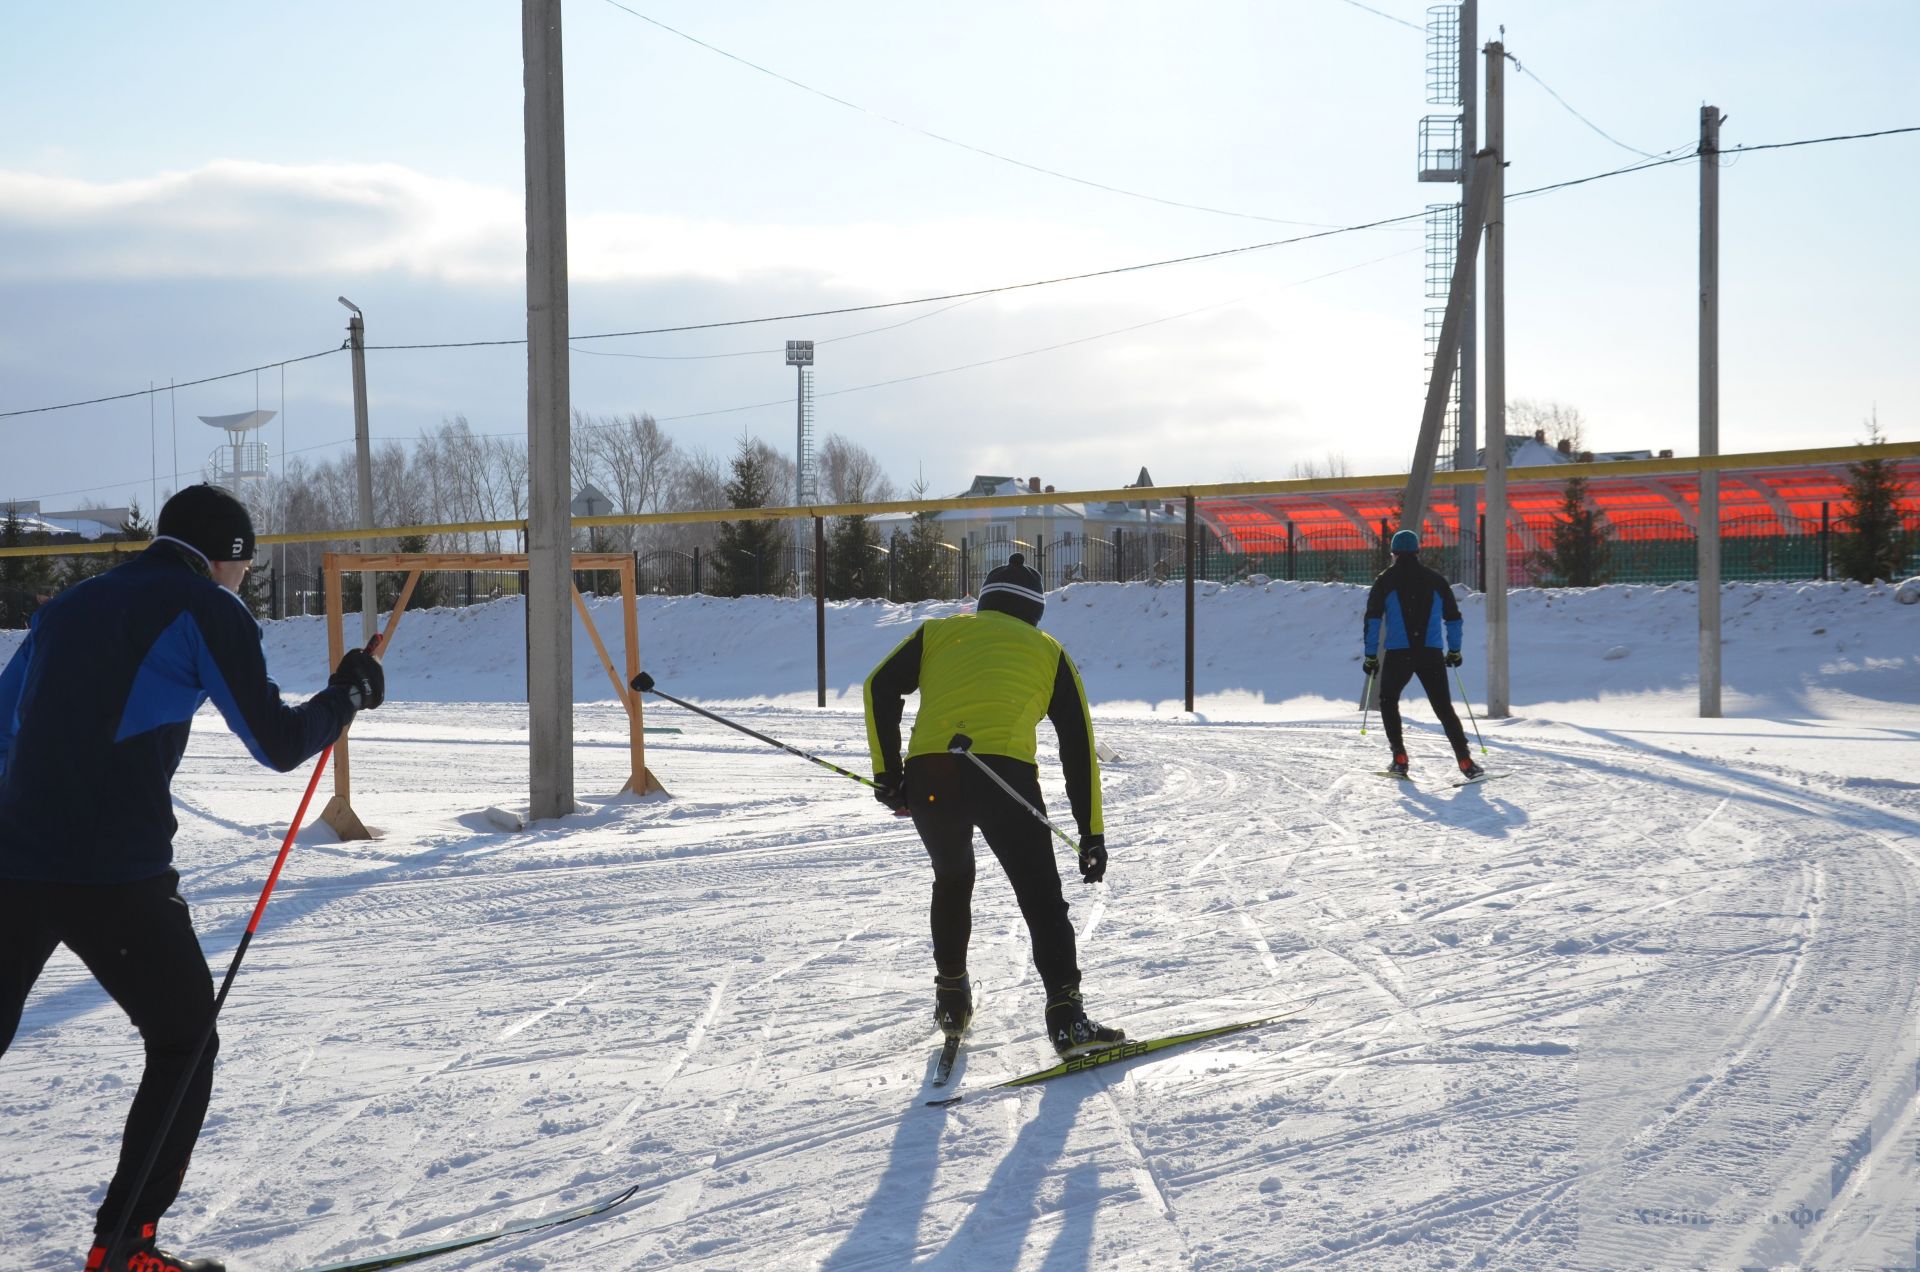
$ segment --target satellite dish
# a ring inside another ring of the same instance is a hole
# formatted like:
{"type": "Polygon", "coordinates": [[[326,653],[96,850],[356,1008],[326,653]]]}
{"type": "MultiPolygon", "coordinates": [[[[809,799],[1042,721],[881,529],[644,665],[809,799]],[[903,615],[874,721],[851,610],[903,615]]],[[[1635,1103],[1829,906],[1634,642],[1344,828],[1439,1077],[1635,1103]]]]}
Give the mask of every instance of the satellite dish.
{"type": "Polygon", "coordinates": [[[232,433],[252,431],[262,427],[278,413],[268,410],[256,410],[234,414],[213,416],[198,416],[200,420],[210,426],[232,433]]]}

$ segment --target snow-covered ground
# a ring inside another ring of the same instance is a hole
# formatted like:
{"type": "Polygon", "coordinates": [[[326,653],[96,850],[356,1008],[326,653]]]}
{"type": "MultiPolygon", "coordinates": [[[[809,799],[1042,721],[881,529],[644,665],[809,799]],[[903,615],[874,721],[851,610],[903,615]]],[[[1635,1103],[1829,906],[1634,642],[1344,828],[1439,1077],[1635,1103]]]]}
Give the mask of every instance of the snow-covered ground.
{"type": "MultiPolygon", "coordinates": [[[[670,798],[623,797],[626,721],[584,637],[576,651],[579,816],[502,834],[479,810],[524,802],[526,757],[517,605],[407,615],[389,662],[391,702],[355,727],[355,805],[380,838],[352,844],[306,829],[228,1003],[213,1111],[167,1239],[266,1272],[464,1233],[638,1183],[636,1200],[603,1220],[446,1259],[462,1267],[810,1269],[1902,1267],[1920,1262],[1920,607],[1896,605],[1888,588],[1809,584],[1728,588],[1727,720],[1695,719],[1693,593],[1683,586],[1514,595],[1514,720],[1482,722],[1494,783],[1447,786],[1444,744],[1422,704],[1410,708],[1418,786],[1375,777],[1385,744],[1358,731],[1358,589],[1278,584],[1204,590],[1197,715],[1181,712],[1180,590],[1081,584],[1051,597],[1046,623],[1080,662],[1104,744],[1111,872],[1101,888],[1069,882],[1091,1008],[1139,1036],[1301,1008],[1269,1028],[938,1111],[922,1106],[933,1053],[925,859],[914,835],[853,784],[666,703],[648,703],[649,757],[670,798]]],[[[138,1040],[73,958],[58,953],[0,1070],[0,1227],[10,1268],[76,1268],[139,1067],[138,1040]]],[[[811,603],[651,598],[643,603],[643,661],[666,688],[860,772],[860,677],[934,605],[830,607],[828,708],[815,708],[811,603]]],[[[298,795],[298,779],[259,769],[209,714],[176,780],[179,867],[212,963],[224,968],[298,795]]],[[[1047,1063],[1040,997],[1010,890],[983,853],[971,960],[979,1011],[958,1082],[970,1090],[1047,1063]]],[[[269,658],[284,684],[310,690],[325,674],[318,620],[269,624],[269,658]]],[[[1479,610],[1468,600],[1468,687],[1477,690],[1479,610]]],[[[1061,795],[1042,727],[1044,786],[1061,795]]]]}

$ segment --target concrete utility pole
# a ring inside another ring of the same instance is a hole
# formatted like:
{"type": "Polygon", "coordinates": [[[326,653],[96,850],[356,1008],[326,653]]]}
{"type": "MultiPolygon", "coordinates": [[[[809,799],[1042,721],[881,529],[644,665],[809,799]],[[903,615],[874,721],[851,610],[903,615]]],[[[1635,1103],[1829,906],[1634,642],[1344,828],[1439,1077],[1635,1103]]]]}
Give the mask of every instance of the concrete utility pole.
{"type": "MultiPolygon", "coordinates": [[[[362,311],[342,295],[337,301],[352,312],[348,329],[352,363],[357,469],[357,518],[361,528],[371,528],[375,525],[372,489],[368,402],[365,369],[364,325],[362,311]]],[[[377,595],[375,574],[366,572],[361,574],[362,610],[362,647],[371,641],[377,629],[377,595]]],[[[370,552],[374,549],[363,539],[357,548],[361,552],[370,552]]]]}
{"type": "MultiPolygon", "coordinates": [[[[1719,130],[1723,117],[1714,105],[1701,107],[1700,172],[1699,321],[1699,454],[1704,458],[1719,454],[1718,420],[1718,174],[1719,130]]],[[[1722,715],[1721,674],[1721,552],[1719,509],[1719,473],[1705,470],[1700,473],[1698,503],[1699,714],[1703,718],[1718,718],[1722,715]]]]}
{"type": "Polygon", "coordinates": [[[538,820],[574,813],[571,581],[569,327],[561,11],[561,0],[522,0],[527,257],[529,506],[528,667],[530,758],[530,817],[538,820]]]}
{"type": "MultiPolygon", "coordinates": [[[[1465,301],[1460,350],[1460,385],[1458,419],[1458,447],[1450,465],[1456,470],[1474,468],[1477,445],[1477,400],[1479,389],[1478,286],[1471,286],[1465,301]]],[[[1459,73],[1461,104],[1461,155],[1476,155],[1478,147],[1477,76],[1477,0],[1460,0],[1459,73]]],[[[1458,526],[1458,579],[1470,586],[1475,578],[1478,547],[1475,521],[1480,497],[1477,485],[1464,485],[1453,488],[1458,526]]],[[[1462,172],[1462,207],[1472,202],[1472,170],[1469,165],[1462,172]]]]}
{"type": "Polygon", "coordinates": [[[1488,154],[1475,155],[1469,184],[1474,193],[1464,210],[1447,306],[1439,335],[1410,478],[1403,496],[1402,526],[1419,527],[1425,514],[1456,363],[1465,307],[1477,262],[1477,250],[1486,211],[1493,161],[1488,154]]]}
{"type": "Polygon", "coordinates": [[[1485,415],[1486,530],[1483,545],[1486,585],[1483,598],[1486,630],[1486,716],[1496,719],[1510,716],[1507,523],[1508,511],[1506,482],[1508,461],[1505,427],[1504,332],[1504,46],[1496,41],[1485,46],[1486,78],[1487,149],[1492,158],[1488,207],[1486,278],[1485,415]]]}

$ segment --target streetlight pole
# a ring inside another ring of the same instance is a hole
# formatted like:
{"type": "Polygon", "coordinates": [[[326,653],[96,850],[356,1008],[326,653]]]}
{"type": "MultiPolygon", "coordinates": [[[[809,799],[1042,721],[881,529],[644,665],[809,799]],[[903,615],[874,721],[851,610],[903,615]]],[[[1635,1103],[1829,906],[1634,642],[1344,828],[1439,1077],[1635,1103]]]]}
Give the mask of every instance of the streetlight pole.
{"type": "MultiPolygon", "coordinates": [[[[348,330],[352,362],[357,476],[357,518],[362,529],[371,528],[374,524],[363,316],[362,311],[343,295],[337,301],[351,312],[348,330]]],[[[361,574],[362,606],[362,645],[370,642],[377,628],[377,603],[375,577],[371,571],[361,574]]],[[[363,539],[358,549],[364,553],[370,549],[363,539]]]]}

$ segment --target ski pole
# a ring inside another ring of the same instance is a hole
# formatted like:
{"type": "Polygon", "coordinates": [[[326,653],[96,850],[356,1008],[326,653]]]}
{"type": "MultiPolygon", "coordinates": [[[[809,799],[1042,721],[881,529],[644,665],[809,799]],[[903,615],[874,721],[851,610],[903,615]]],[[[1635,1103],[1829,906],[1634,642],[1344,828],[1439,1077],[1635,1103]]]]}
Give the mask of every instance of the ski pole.
{"type": "Polygon", "coordinates": [[[1373,694],[1374,684],[1378,674],[1378,665],[1377,660],[1375,670],[1368,675],[1367,686],[1363,699],[1363,718],[1361,734],[1364,739],[1368,731],[1367,725],[1373,694]]]}
{"type": "Polygon", "coordinates": [[[849,771],[822,758],[797,748],[658,689],[655,680],[643,670],[632,679],[631,687],[640,692],[650,692],[659,697],[735,730],[871,788],[877,786],[871,779],[849,771]]]}
{"type": "Polygon", "coordinates": [[[1466,693],[1458,668],[1456,666],[1454,673],[1456,684],[1460,691],[1463,702],[1466,706],[1473,726],[1476,739],[1479,743],[1483,756],[1488,753],[1478,728],[1470,698],[1466,693]]]}
{"type": "MultiPolygon", "coordinates": [[[[193,1076],[215,1032],[217,1020],[283,868],[335,745],[330,742],[321,752],[251,916],[236,947],[204,1029],[155,1132],[153,1142],[125,1202],[106,1248],[110,1253],[120,1244],[139,1198],[151,1176],[166,1137],[193,1080],[193,1076]]],[[[364,648],[369,655],[375,655],[387,632],[376,633],[364,648]]],[[[389,633],[399,616],[396,612],[388,623],[389,633]]]]}
{"type": "Polygon", "coordinates": [[[955,734],[949,742],[948,751],[953,754],[964,755],[996,784],[1075,853],[1077,861],[1079,853],[1079,844],[1056,826],[1036,807],[1002,777],[971,752],[972,740],[964,734],[955,734]]]}

